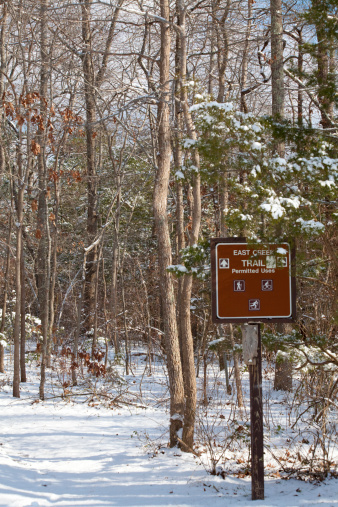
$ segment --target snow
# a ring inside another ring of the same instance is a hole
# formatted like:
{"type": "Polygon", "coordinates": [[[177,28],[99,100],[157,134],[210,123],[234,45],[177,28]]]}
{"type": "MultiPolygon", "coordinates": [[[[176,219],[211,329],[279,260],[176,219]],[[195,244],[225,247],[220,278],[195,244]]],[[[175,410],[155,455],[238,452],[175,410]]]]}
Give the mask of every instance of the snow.
{"type": "Polygon", "coordinates": [[[302,229],[305,231],[313,232],[317,232],[324,231],[322,230],[325,229],[325,225],[318,221],[312,220],[314,219],[310,220],[307,221],[301,218],[299,218],[295,221],[300,224],[302,229]]]}
{"type": "MultiPolygon", "coordinates": [[[[128,405],[121,403],[110,408],[98,401],[100,392],[108,384],[94,379],[74,388],[73,395],[62,400],[56,362],[53,371],[49,370],[45,401],[38,401],[38,369],[35,362],[28,365],[28,382],[21,385],[21,399],[11,398],[10,374],[0,374],[0,507],[164,507],[196,507],[208,505],[215,507],[249,507],[312,507],[322,505],[333,507],[338,505],[338,480],[328,478],[321,482],[305,482],[292,479],[284,481],[272,466],[272,458],[268,450],[273,440],[281,445],[282,438],[289,437],[297,438],[299,432],[281,429],[286,417],[278,414],[281,409],[287,411],[285,392],[273,392],[265,372],[263,382],[264,407],[270,403],[265,415],[265,422],[274,418],[278,423],[277,430],[266,433],[265,501],[251,502],[251,477],[238,473],[248,455],[248,443],[243,442],[238,449],[227,449],[225,464],[230,464],[223,477],[209,474],[204,454],[200,457],[167,447],[168,431],[167,380],[161,361],[153,365],[152,375],[144,375],[146,365],[133,362],[134,375],[124,376],[125,381],[134,401],[128,405]],[[95,394],[90,397],[84,395],[90,391],[95,394]]],[[[202,408],[198,419],[197,440],[207,432],[216,431],[218,438],[228,427],[238,432],[246,426],[247,417],[234,421],[229,418],[235,407],[232,397],[224,398],[224,379],[217,370],[210,366],[209,394],[219,401],[217,412],[202,408]]],[[[247,404],[249,387],[247,381],[243,386],[247,404]]],[[[174,414],[171,418],[178,419],[180,415],[174,414]]]]}
{"type": "Polygon", "coordinates": [[[179,171],[176,171],[175,175],[176,179],[185,179],[185,177],[183,173],[184,172],[177,170],[179,171]]]}
{"type": "Polygon", "coordinates": [[[184,273],[188,271],[186,267],[183,265],[180,264],[176,265],[169,265],[167,268],[167,270],[171,270],[180,272],[184,273]]]}

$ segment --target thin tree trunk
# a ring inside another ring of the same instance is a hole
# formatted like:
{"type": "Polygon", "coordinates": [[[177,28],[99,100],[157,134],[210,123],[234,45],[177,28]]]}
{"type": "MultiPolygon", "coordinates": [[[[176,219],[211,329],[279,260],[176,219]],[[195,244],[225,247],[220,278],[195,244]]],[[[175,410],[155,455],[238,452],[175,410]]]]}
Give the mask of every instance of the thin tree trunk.
{"type": "Polygon", "coordinates": [[[170,95],[170,47],[171,41],[169,20],[170,16],[169,0],[160,0],[161,17],[168,21],[161,23],[161,44],[159,66],[160,64],[160,95],[158,107],[158,167],[156,176],[153,200],[154,208],[154,213],[158,243],[159,272],[161,297],[163,309],[163,315],[170,394],[170,447],[177,445],[177,432],[182,426],[184,406],[184,391],[176,317],[175,297],[172,279],[172,275],[167,271],[167,267],[172,264],[171,247],[167,211],[167,201],[170,171],[171,148],[170,141],[169,107],[168,103],[170,95]]]}
{"type": "MultiPolygon", "coordinates": [[[[5,283],[4,288],[2,315],[0,332],[4,335],[7,309],[7,302],[9,287],[9,282],[10,260],[10,248],[12,232],[12,225],[13,221],[12,219],[12,215],[14,211],[13,200],[12,193],[13,195],[12,186],[12,179],[10,184],[11,200],[11,205],[8,214],[8,235],[6,253],[5,283]]],[[[4,346],[0,343],[0,373],[5,373],[4,360],[4,346]]]]}
{"type": "Polygon", "coordinates": [[[27,382],[26,369],[25,353],[26,345],[26,341],[25,310],[26,297],[25,282],[25,265],[24,254],[23,241],[21,247],[22,247],[20,263],[21,292],[21,331],[20,354],[20,364],[21,382],[27,382]]]}
{"type": "Polygon", "coordinates": [[[44,393],[49,333],[49,296],[50,274],[50,238],[48,216],[47,193],[47,172],[45,152],[45,131],[47,95],[48,75],[48,61],[47,18],[48,0],[42,0],[40,8],[40,56],[41,60],[40,81],[40,112],[42,119],[42,125],[39,126],[37,138],[40,146],[40,150],[38,154],[38,171],[39,187],[37,237],[39,238],[39,242],[37,258],[38,266],[37,272],[38,286],[38,294],[43,338],[41,360],[41,375],[39,391],[40,399],[44,400],[44,393]]]}
{"type": "Polygon", "coordinates": [[[130,362],[129,349],[129,337],[127,319],[127,314],[125,298],[125,287],[124,283],[123,266],[124,263],[122,261],[120,270],[121,286],[122,303],[123,313],[124,330],[125,334],[125,361],[126,375],[129,375],[130,362]]]}
{"type": "Polygon", "coordinates": [[[96,282],[95,290],[94,305],[95,309],[94,318],[94,330],[92,344],[92,358],[93,360],[94,356],[96,350],[98,346],[97,342],[98,326],[98,299],[99,283],[98,285],[99,277],[100,261],[102,253],[103,245],[101,244],[99,249],[98,260],[96,268],[96,278],[95,276],[96,282]]]}
{"type": "MultiPolygon", "coordinates": [[[[303,124],[303,91],[302,87],[298,84],[297,103],[297,121],[300,128],[303,124]]],[[[298,69],[299,75],[301,78],[303,71],[303,49],[302,47],[303,43],[302,32],[300,28],[298,31],[299,36],[298,47],[298,69]]]]}
{"type": "MultiPolygon", "coordinates": [[[[244,405],[243,400],[242,387],[238,353],[235,350],[235,342],[234,338],[233,325],[231,324],[229,325],[230,337],[230,342],[233,350],[234,370],[235,379],[238,405],[241,410],[244,405]]],[[[225,222],[225,217],[228,209],[229,203],[229,197],[228,190],[226,173],[224,172],[222,176],[221,185],[221,237],[227,237],[227,230],[225,222]]]]}
{"type": "MultiPolygon", "coordinates": [[[[181,81],[180,77],[181,67],[181,38],[178,32],[176,34],[175,72],[176,77],[175,82],[175,135],[173,155],[174,156],[175,172],[182,170],[182,147],[183,117],[181,105],[181,81]]],[[[183,185],[180,177],[178,179],[176,185],[176,255],[178,265],[181,261],[181,251],[185,246],[184,219],[184,206],[183,185]]],[[[177,298],[177,315],[178,323],[181,322],[181,298],[183,286],[183,277],[178,277],[177,298]]],[[[179,323],[178,329],[180,347],[181,361],[183,357],[181,325],[179,323]]],[[[178,17],[178,25],[179,23],[179,15],[178,17]]]]}
{"type": "MultiPolygon", "coordinates": [[[[320,22],[316,24],[317,41],[318,39],[317,48],[317,56],[316,54],[318,73],[318,100],[322,108],[321,115],[321,123],[324,129],[326,128],[330,128],[332,125],[328,118],[333,118],[334,103],[328,93],[328,88],[330,77],[331,51],[333,51],[333,46],[332,42],[329,38],[325,24],[320,22]]],[[[326,8],[322,0],[312,0],[312,5],[319,10],[326,8]]]]}
{"type": "Polygon", "coordinates": [[[84,305],[84,298],[86,278],[87,253],[85,249],[84,253],[82,269],[81,283],[80,290],[78,298],[77,311],[77,322],[74,339],[73,346],[73,353],[72,362],[73,360],[72,369],[72,382],[73,386],[77,386],[77,379],[76,368],[78,357],[78,346],[81,326],[82,312],[84,305]]]}
{"type": "MultiPolygon", "coordinates": [[[[193,339],[191,328],[191,317],[190,313],[192,284],[193,280],[191,275],[184,275],[183,279],[180,303],[180,325],[182,345],[182,358],[184,382],[185,394],[185,404],[183,433],[182,440],[186,447],[182,446],[183,450],[190,450],[193,448],[194,436],[194,429],[196,413],[196,393],[197,395],[193,339]]],[[[186,9],[181,0],[178,0],[178,22],[180,29],[180,38],[181,38],[179,50],[180,58],[180,86],[181,104],[187,129],[188,136],[196,141],[197,137],[192,118],[189,108],[186,83],[187,61],[186,20],[186,9]]],[[[200,168],[199,154],[197,150],[193,150],[192,159],[197,171],[193,178],[193,201],[191,227],[189,241],[191,247],[197,243],[199,234],[201,219],[201,203],[199,166],[200,168]]]]}
{"type": "MultiPolygon", "coordinates": [[[[95,80],[92,55],[92,43],[91,10],[92,0],[85,0],[81,3],[82,21],[82,34],[83,48],[82,65],[84,82],[85,98],[86,122],[85,128],[86,134],[86,158],[87,180],[87,228],[88,244],[92,243],[97,234],[98,228],[97,201],[97,182],[96,159],[95,153],[96,145],[94,125],[96,118],[95,91],[95,80]]],[[[86,275],[85,296],[84,306],[86,313],[86,329],[90,331],[93,327],[95,307],[94,306],[96,279],[97,247],[96,245],[89,253],[87,257],[86,275]]]]}
{"type": "Polygon", "coordinates": [[[252,21],[252,8],[253,2],[252,0],[248,0],[247,15],[248,20],[244,45],[242,65],[241,74],[241,94],[240,98],[241,102],[240,106],[240,110],[245,113],[248,113],[248,107],[246,101],[246,95],[242,92],[244,92],[247,84],[248,64],[249,48],[249,41],[251,33],[252,21]]]}
{"type": "MultiPolygon", "coordinates": [[[[55,335],[54,333],[55,311],[55,291],[57,271],[57,261],[58,239],[58,223],[59,215],[60,193],[59,181],[55,177],[54,184],[55,200],[55,204],[54,209],[55,213],[53,237],[51,259],[51,270],[50,293],[49,318],[49,325],[50,347],[55,335]]],[[[54,351],[57,351],[58,347],[58,343],[55,337],[54,347],[54,351]]],[[[57,168],[57,162],[56,160],[55,168],[57,168]]],[[[50,357],[51,352],[50,350],[48,356],[50,357]]]]}
{"type": "MultiPolygon", "coordinates": [[[[7,2],[3,2],[2,7],[2,15],[0,33],[0,97],[3,97],[4,89],[4,81],[5,73],[7,65],[6,52],[6,46],[5,48],[7,30],[8,8],[7,2]]],[[[0,136],[0,174],[2,177],[5,167],[5,155],[2,138],[2,133],[0,136]]],[[[2,129],[4,121],[4,117],[2,104],[0,102],[0,124],[2,129]]]]}
{"type": "MultiPolygon", "coordinates": [[[[283,25],[282,4],[282,0],[270,0],[271,22],[271,73],[272,95],[272,115],[276,120],[285,118],[284,117],[285,91],[284,86],[283,51],[283,25]]],[[[280,156],[283,157],[285,148],[283,141],[275,143],[275,149],[280,156]]]]}
{"type": "Polygon", "coordinates": [[[218,73],[218,92],[217,101],[221,103],[224,101],[225,95],[225,73],[227,68],[229,56],[229,41],[227,29],[225,24],[229,14],[230,8],[230,0],[227,0],[225,7],[221,16],[219,16],[216,1],[213,5],[213,19],[216,24],[217,36],[217,51],[218,73]]]}
{"type": "Polygon", "coordinates": [[[235,342],[234,338],[233,325],[231,324],[229,325],[230,331],[230,342],[233,350],[234,370],[236,387],[237,395],[237,400],[239,408],[242,409],[244,405],[243,400],[242,387],[240,370],[239,365],[239,357],[238,352],[235,351],[235,342]]]}
{"type": "Polygon", "coordinates": [[[13,336],[14,344],[14,363],[13,386],[13,396],[20,398],[20,342],[21,320],[21,299],[22,295],[21,288],[21,266],[22,244],[23,212],[23,198],[25,185],[24,185],[22,165],[21,145],[22,141],[21,129],[20,128],[19,143],[17,151],[17,188],[17,192],[16,209],[17,213],[16,232],[16,249],[15,272],[15,290],[16,294],[14,328],[13,336]]]}
{"type": "Polygon", "coordinates": [[[113,235],[112,273],[111,286],[111,298],[110,304],[112,324],[112,329],[115,353],[118,354],[120,350],[119,339],[117,329],[118,300],[117,289],[117,276],[118,272],[119,252],[119,230],[121,207],[121,184],[120,175],[117,175],[117,185],[118,189],[117,194],[117,204],[116,208],[113,235]]]}

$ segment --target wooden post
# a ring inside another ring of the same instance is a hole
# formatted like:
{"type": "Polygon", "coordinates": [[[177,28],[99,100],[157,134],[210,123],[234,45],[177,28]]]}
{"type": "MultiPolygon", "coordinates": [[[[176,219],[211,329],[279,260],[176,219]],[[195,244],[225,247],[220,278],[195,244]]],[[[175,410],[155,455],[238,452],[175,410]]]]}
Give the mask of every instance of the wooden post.
{"type": "Polygon", "coordinates": [[[255,359],[249,365],[250,389],[250,403],[251,425],[251,465],[252,487],[252,500],[264,499],[264,462],[263,439],[263,414],[262,391],[262,376],[261,353],[261,341],[260,324],[256,325],[250,325],[246,326],[248,330],[247,334],[258,335],[257,353],[255,359]]]}

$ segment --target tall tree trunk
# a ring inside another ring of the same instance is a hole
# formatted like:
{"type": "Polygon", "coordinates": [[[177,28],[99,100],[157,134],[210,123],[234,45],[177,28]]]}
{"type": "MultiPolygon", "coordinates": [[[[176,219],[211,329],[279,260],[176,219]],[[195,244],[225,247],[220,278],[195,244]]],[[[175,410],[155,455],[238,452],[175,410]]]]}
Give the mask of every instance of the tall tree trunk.
{"type": "Polygon", "coordinates": [[[228,17],[230,9],[230,0],[227,0],[225,7],[221,16],[219,15],[218,10],[218,2],[213,2],[213,20],[215,24],[216,28],[217,38],[216,36],[217,44],[217,51],[218,73],[218,92],[217,101],[223,103],[225,96],[225,73],[227,68],[229,56],[229,43],[228,32],[226,26],[226,21],[228,17]]]}
{"type": "MultiPolygon", "coordinates": [[[[333,117],[334,107],[334,103],[327,91],[335,71],[331,72],[331,53],[333,50],[333,45],[327,34],[327,28],[320,18],[315,21],[315,25],[317,37],[317,56],[316,54],[318,73],[318,101],[322,107],[321,116],[321,123],[324,129],[326,128],[330,128],[332,125],[329,119],[333,117]]],[[[325,3],[321,0],[312,0],[312,6],[320,12],[326,8],[325,3]]]]}
{"type": "MultiPolygon", "coordinates": [[[[183,434],[183,450],[191,451],[194,439],[194,429],[196,413],[196,378],[194,358],[194,351],[190,312],[192,285],[193,280],[191,275],[184,275],[183,280],[180,298],[180,326],[182,345],[182,356],[185,396],[185,404],[183,434]]],[[[178,11],[180,32],[180,91],[181,105],[183,112],[189,138],[196,140],[197,137],[188,104],[187,88],[186,84],[187,62],[186,19],[186,8],[181,0],[178,0],[178,11]]],[[[193,178],[193,195],[191,227],[189,237],[189,243],[191,247],[197,243],[200,229],[201,214],[200,176],[199,171],[200,163],[198,150],[193,150],[192,157],[193,163],[196,168],[196,172],[193,178]]]]}
{"type": "MultiPolygon", "coordinates": [[[[181,103],[181,81],[180,77],[181,63],[181,38],[178,32],[176,34],[175,70],[175,134],[173,154],[174,160],[175,172],[180,172],[182,168],[182,148],[183,118],[181,103]]],[[[181,178],[177,178],[176,189],[176,262],[181,263],[181,251],[185,246],[184,219],[184,203],[183,186],[181,178]]],[[[183,285],[183,277],[178,277],[177,298],[177,313],[178,323],[181,323],[181,297],[183,285]]],[[[182,345],[182,336],[180,324],[178,326],[178,330],[180,346],[181,360],[183,356],[182,345]]],[[[179,23],[179,15],[178,17],[178,25],[179,23]]]]}
{"type": "MultiPolygon", "coordinates": [[[[50,348],[52,345],[52,340],[55,339],[54,346],[54,351],[57,351],[58,345],[57,339],[53,337],[55,337],[54,325],[55,319],[55,291],[57,272],[57,262],[58,240],[58,224],[59,216],[60,194],[60,189],[59,182],[57,178],[55,178],[54,183],[55,202],[54,211],[54,215],[53,236],[51,256],[51,272],[50,287],[50,291],[49,318],[49,326],[50,348]]],[[[58,160],[58,156],[54,167],[57,168],[58,160]]],[[[48,356],[50,357],[51,350],[48,356]]]]}
{"type": "MultiPolygon", "coordinates": [[[[234,370],[235,379],[237,395],[237,399],[238,405],[241,410],[244,405],[243,400],[242,387],[241,376],[239,362],[239,354],[235,350],[235,342],[234,338],[233,325],[229,323],[230,341],[233,350],[234,370]]],[[[221,185],[221,197],[220,201],[221,207],[221,237],[227,237],[227,230],[225,222],[225,216],[227,212],[229,205],[229,196],[227,182],[227,177],[225,171],[222,176],[221,185]]]]}
{"type": "MultiPolygon", "coordinates": [[[[297,122],[300,127],[303,125],[303,91],[302,87],[298,84],[297,103],[297,122]]],[[[299,40],[298,41],[298,71],[300,79],[302,77],[303,69],[303,50],[302,46],[303,44],[302,29],[298,29],[299,40]]]]}
{"type": "MultiPolygon", "coordinates": [[[[82,64],[84,83],[85,99],[86,121],[86,158],[87,180],[87,241],[90,245],[94,240],[98,231],[97,198],[97,183],[96,160],[95,152],[96,144],[95,138],[96,136],[94,125],[96,118],[95,91],[95,79],[92,56],[92,43],[91,10],[92,0],[85,0],[81,3],[82,21],[82,33],[83,49],[82,64]]],[[[88,254],[87,258],[86,275],[84,302],[84,307],[86,314],[86,329],[91,330],[94,324],[94,314],[95,310],[94,306],[96,281],[97,245],[88,254]]]]}
{"type": "MultiPolygon", "coordinates": [[[[5,281],[3,296],[2,317],[1,322],[0,333],[4,333],[5,329],[5,325],[7,309],[7,302],[9,287],[10,258],[10,248],[12,233],[12,226],[13,222],[12,215],[14,211],[13,201],[12,178],[10,183],[11,201],[11,205],[8,214],[8,232],[6,252],[6,256],[5,281]]],[[[5,373],[4,360],[4,346],[0,343],[0,373],[5,373]]]]}
{"type": "Polygon", "coordinates": [[[38,202],[37,235],[39,242],[37,257],[37,268],[38,294],[42,332],[41,377],[40,382],[39,393],[40,399],[44,400],[45,373],[47,361],[47,357],[49,333],[49,295],[50,273],[50,238],[48,216],[48,209],[47,200],[48,196],[47,181],[47,171],[45,149],[45,128],[47,109],[48,62],[47,14],[48,4],[48,0],[42,0],[40,8],[40,56],[41,60],[40,81],[40,113],[42,117],[37,136],[38,143],[40,146],[40,150],[38,154],[38,173],[39,195],[38,202]]]}
{"type": "Polygon", "coordinates": [[[158,243],[159,270],[162,305],[164,310],[163,314],[170,393],[170,447],[177,445],[177,432],[182,426],[184,406],[184,393],[183,382],[176,317],[175,298],[172,276],[166,269],[172,262],[171,247],[167,211],[167,201],[170,171],[171,147],[169,115],[170,79],[170,47],[171,41],[169,20],[170,16],[169,0],[160,0],[161,15],[167,22],[161,22],[160,77],[160,95],[158,107],[158,166],[155,183],[153,201],[154,213],[158,243]]]}
{"type": "MultiPolygon", "coordinates": [[[[113,241],[112,267],[111,292],[110,304],[112,324],[112,332],[113,340],[114,344],[115,354],[118,354],[120,350],[119,338],[117,330],[118,299],[117,292],[117,277],[118,271],[119,249],[118,243],[119,239],[118,235],[119,227],[119,213],[116,217],[114,226],[113,241]]],[[[120,197],[119,195],[118,200],[118,206],[119,208],[120,197]]]]}
{"type": "Polygon", "coordinates": [[[20,396],[20,342],[21,320],[21,299],[22,295],[21,288],[21,266],[22,244],[23,212],[23,199],[25,186],[23,177],[21,148],[22,144],[22,139],[21,128],[17,152],[17,186],[16,209],[17,213],[16,230],[16,249],[15,272],[15,291],[16,295],[13,339],[14,343],[14,363],[13,386],[13,396],[19,398],[20,396]]]}
{"type": "MultiPolygon", "coordinates": [[[[2,98],[5,89],[4,86],[4,81],[5,73],[7,65],[6,52],[6,36],[7,30],[8,8],[7,2],[3,2],[2,7],[2,18],[0,22],[0,97],[2,98]]],[[[5,154],[3,144],[2,136],[2,132],[0,132],[0,175],[2,175],[4,171],[5,167],[5,154]]],[[[1,131],[4,122],[3,107],[0,101],[0,119],[1,131]]]]}
{"type": "Polygon", "coordinates": [[[248,65],[249,55],[249,41],[251,33],[252,21],[252,8],[253,2],[252,0],[248,0],[247,15],[247,26],[245,40],[244,45],[242,65],[240,86],[241,86],[240,106],[240,110],[245,113],[248,113],[248,107],[246,101],[245,89],[247,84],[248,65]]]}
{"type": "Polygon", "coordinates": [[[26,298],[25,281],[25,265],[24,254],[23,241],[21,245],[22,250],[21,251],[20,268],[21,290],[21,331],[20,354],[20,366],[21,382],[27,382],[26,369],[25,353],[26,345],[26,335],[25,316],[26,318],[25,309],[26,298]]]}
{"type": "MultiPolygon", "coordinates": [[[[282,4],[282,0],[270,0],[271,22],[271,71],[272,93],[272,115],[276,120],[284,118],[285,91],[284,86],[283,52],[283,25],[282,4]]],[[[285,148],[283,142],[276,142],[275,149],[280,156],[283,157],[285,148]]]]}

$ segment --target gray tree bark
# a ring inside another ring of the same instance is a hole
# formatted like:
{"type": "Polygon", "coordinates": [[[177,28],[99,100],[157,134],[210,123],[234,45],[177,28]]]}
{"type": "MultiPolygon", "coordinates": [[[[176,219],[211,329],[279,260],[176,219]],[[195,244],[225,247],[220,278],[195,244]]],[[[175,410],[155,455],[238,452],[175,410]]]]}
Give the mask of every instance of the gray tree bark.
{"type": "Polygon", "coordinates": [[[38,295],[42,332],[41,377],[39,391],[40,399],[44,400],[44,392],[49,334],[49,297],[50,275],[50,236],[48,216],[48,207],[47,200],[48,196],[47,183],[47,169],[45,153],[45,128],[47,109],[48,77],[49,70],[48,41],[47,12],[49,0],[42,0],[40,8],[40,58],[41,62],[40,75],[40,108],[41,122],[38,128],[37,141],[40,147],[37,157],[38,167],[38,178],[39,192],[38,205],[37,228],[37,235],[39,242],[37,256],[37,281],[38,295]]]}
{"type": "Polygon", "coordinates": [[[169,0],[160,0],[161,15],[167,22],[161,22],[160,76],[160,93],[157,118],[158,132],[158,165],[155,183],[153,202],[154,213],[158,243],[158,249],[160,288],[163,310],[164,327],[170,392],[170,447],[177,445],[177,432],[182,426],[184,407],[184,396],[183,379],[180,355],[176,315],[175,298],[172,276],[166,269],[172,263],[171,248],[167,212],[167,201],[170,171],[171,147],[171,138],[169,118],[170,80],[170,49],[171,39],[169,22],[170,16],[169,0]]]}

